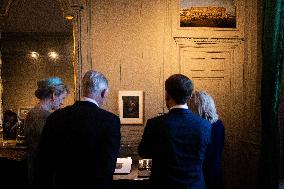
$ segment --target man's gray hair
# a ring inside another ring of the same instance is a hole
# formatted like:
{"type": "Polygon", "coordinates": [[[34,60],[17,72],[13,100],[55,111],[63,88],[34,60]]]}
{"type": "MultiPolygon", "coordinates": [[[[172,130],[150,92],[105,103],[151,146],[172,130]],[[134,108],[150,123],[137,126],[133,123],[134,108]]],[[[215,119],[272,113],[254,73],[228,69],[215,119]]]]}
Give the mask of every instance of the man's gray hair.
{"type": "Polygon", "coordinates": [[[82,83],[83,95],[86,96],[90,95],[91,94],[99,95],[104,89],[108,89],[108,81],[105,76],[101,73],[93,70],[88,70],[90,71],[86,72],[83,78],[82,83]]]}
{"type": "Polygon", "coordinates": [[[190,106],[193,112],[197,114],[210,122],[211,124],[216,122],[219,118],[219,117],[216,110],[215,104],[213,99],[208,93],[204,91],[199,91],[201,92],[195,92],[193,95],[191,100],[190,101],[190,106]]]}

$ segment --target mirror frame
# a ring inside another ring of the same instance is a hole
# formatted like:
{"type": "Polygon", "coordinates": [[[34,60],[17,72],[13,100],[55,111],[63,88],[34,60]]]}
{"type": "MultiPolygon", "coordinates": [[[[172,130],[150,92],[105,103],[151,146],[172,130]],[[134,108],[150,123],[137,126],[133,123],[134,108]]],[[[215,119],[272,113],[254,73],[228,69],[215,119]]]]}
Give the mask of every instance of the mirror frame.
{"type": "Polygon", "coordinates": [[[75,92],[74,96],[75,100],[80,100],[82,95],[81,86],[81,81],[84,73],[88,70],[92,68],[92,40],[91,36],[92,32],[92,24],[91,26],[92,17],[91,13],[92,1],[86,0],[88,1],[82,0],[54,0],[58,5],[63,14],[64,19],[71,16],[73,24],[73,35],[74,47],[73,51],[74,59],[73,66],[74,64],[74,80],[75,92]]]}

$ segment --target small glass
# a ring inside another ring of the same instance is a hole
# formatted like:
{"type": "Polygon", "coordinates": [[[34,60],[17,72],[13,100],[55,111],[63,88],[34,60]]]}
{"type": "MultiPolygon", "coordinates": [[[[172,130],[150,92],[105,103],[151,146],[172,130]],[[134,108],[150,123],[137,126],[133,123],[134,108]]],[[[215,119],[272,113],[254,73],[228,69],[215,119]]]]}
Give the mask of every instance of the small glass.
{"type": "Polygon", "coordinates": [[[20,120],[18,123],[17,129],[16,144],[23,145],[25,140],[24,131],[24,127],[22,122],[20,120]]]}
{"type": "Polygon", "coordinates": [[[3,127],[1,123],[0,128],[0,140],[2,143],[3,145],[3,127]]]}
{"type": "Polygon", "coordinates": [[[138,173],[138,177],[141,178],[146,178],[150,176],[151,172],[152,163],[152,159],[140,159],[139,162],[138,173]]]}
{"type": "Polygon", "coordinates": [[[139,161],[139,169],[148,169],[146,170],[151,169],[152,163],[152,159],[142,159],[140,160],[139,161]]]}

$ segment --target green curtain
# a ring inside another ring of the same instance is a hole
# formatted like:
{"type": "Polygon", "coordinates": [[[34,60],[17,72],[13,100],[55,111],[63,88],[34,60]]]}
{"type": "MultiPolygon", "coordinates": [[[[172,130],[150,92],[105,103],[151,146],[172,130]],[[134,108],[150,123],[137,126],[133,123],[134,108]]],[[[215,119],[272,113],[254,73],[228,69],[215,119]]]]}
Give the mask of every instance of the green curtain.
{"type": "Polygon", "coordinates": [[[283,64],[284,51],[283,46],[283,38],[284,32],[283,28],[284,16],[283,12],[284,10],[284,0],[263,0],[264,9],[263,14],[264,20],[263,24],[262,53],[263,56],[262,69],[261,98],[262,140],[260,157],[259,186],[258,188],[265,189],[278,189],[279,172],[280,150],[280,144],[278,122],[278,109],[280,101],[281,83],[283,64]]]}

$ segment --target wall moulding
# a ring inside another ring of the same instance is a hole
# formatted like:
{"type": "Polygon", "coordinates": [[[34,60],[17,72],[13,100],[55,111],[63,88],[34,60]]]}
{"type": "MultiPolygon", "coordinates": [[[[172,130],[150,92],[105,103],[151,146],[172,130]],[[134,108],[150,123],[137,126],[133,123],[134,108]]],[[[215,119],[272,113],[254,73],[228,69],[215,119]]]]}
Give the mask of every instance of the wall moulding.
{"type": "Polygon", "coordinates": [[[178,72],[187,76],[193,80],[195,90],[204,90],[211,94],[216,103],[217,111],[225,126],[226,130],[224,152],[223,158],[224,164],[224,174],[225,186],[230,187],[237,184],[238,172],[238,160],[235,158],[238,154],[238,142],[240,139],[240,131],[244,124],[244,92],[244,70],[245,58],[244,53],[245,39],[241,38],[227,37],[228,38],[200,37],[173,37],[172,39],[176,46],[174,51],[176,59],[176,64],[179,68],[178,72]]]}
{"type": "Polygon", "coordinates": [[[82,39],[84,26],[82,22],[84,15],[87,6],[86,1],[78,0],[54,0],[54,1],[58,6],[64,18],[68,19],[72,19],[73,27],[73,33],[74,47],[73,54],[74,78],[75,94],[74,96],[75,100],[79,100],[81,97],[81,87],[82,71],[83,67],[82,63],[84,58],[85,54],[82,53],[83,51],[82,39]]]}
{"type": "MultiPolygon", "coordinates": [[[[204,79],[204,84],[208,79],[218,79],[216,81],[220,79],[224,82],[224,86],[228,86],[227,91],[230,91],[230,96],[227,96],[221,91],[214,91],[221,95],[219,96],[225,95],[224,102],[236,104],[235,109],[230,110],[227,108],[223,110],[222,114],[226,117],[230,117],[236,120],[234,121],[242,124],[243,120],[241,120],[243,112],[243,83],[244,56],[243,51],[245,42],[243,38],[205,38],[183,37],[175,37],[174,40],[177,45],[177,56],[180,73],[184,73],[190,77],[194,77],[197,83],[204,79]]],[[[231,126],[231,119],[227,118],[225,119],[226,125],[230,128],[231,126]]],[[[233,127],[227,131],[232,134],[234,130],[233,127]]],[[[204,89],[211,86],[209,83],[204,89]]],[[[230,105],[226,106],[223,107],[230,107],[230,105]]],[[[235,126],[236,128],[242,125],[235,126]]]]}
{"type": "MultiPolygon", "coordinates": [[[[55,4],[56,3],[63,14],[64,15],[68,15],[73,12],[73,7],[83,7],[84,4],[83,1],[79,0],[54,0],[55,4]]],[[[9,11],[13,3],[17,1],[18,0],[2,0],[0,4],[0,17],[7,17],[9,13],[9,11]]]]}
{"type": "Polygon", "coordinates": [[[75,17],[76,13],[77,10],[80,9],[84,9],[84,3],[82,1],[78,0],[55,0],[55,2],[58,6],[63,14],[63,15],[66,19],[66,16],[71,16],[75,17]]]}
{"type": "Polygon", "coordinates": [[[84,22],[85,17],[86,18],[90,18],[90,15],[89,15],[91,7],[87,5],[91,2],[88,1],[76,0],[55,0],[55,1],[60,8],[63,14],[63,17],[66,18],[70,16],[74,18],[72,19],[73,25],[74,48],[73,54],[74,52],[74,69],[75,95],[75,99],[79,100],[81,97],[81,80],[83,76],[83,63],[82,65],[83,60],[90,59],[87,57],[91,57],[89,49],[91,41],[92,40],[83,40],[84,36],[90,36],[90,32],[92,32],[87,28],[91,28],[90,23],[91,22],[84,22]],[[83,44],[82,41],[88,41],[83,44]],[[84,49],[88,49],[84,51],[84,49]]]}
{"type": "MultiPolygon", "coordinates": [[[[185,3],[183,2],[189,2],[189,4],[192,3],[190,0],[169,0],[170,2],[169,7],[170,5],[170,10],[172,30],[172,36],[175,37],[209,37],[222,38],[224,37],[243,38],[244,34],[244,25],[245,1],[243,0],[235,0],[234,2],[235,8],[236,22],[236,26],[235,28],[207,27],[181,27],[180,24],[180,12],[182,5],[182,1],[184,5],[185,3]]],[[[200,3],[200,6],[204,5],[200,3]]],[[[198,3],[197,6],[199,5],[198,3]]]]}
{"type": "Polygon", "coordinates": [[[205,38],[189,37],[175,37],[173,38],[175,42],[175,43],[179,45],[179,46],[183,46],[204,45],[218,45],[216,46],[224,45],[231,46],[235,44],[236,45],[241,44],[244,42],[244,38],[209,38],[203,37],[205,38]]]}

